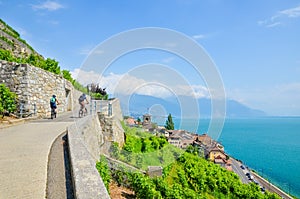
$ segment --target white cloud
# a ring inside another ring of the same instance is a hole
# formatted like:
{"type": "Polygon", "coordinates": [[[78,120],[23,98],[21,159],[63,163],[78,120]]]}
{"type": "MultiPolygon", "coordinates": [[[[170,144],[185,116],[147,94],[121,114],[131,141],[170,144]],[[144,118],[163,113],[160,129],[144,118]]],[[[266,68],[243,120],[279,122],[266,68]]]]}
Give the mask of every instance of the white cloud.
{"type": "Polygon", "coordinates": [[[35,5],[32,5],[32,8],[35,10],[44,10],[53,11],[64,8],[65,7],[61,4],[57,2],[53,1],[46,1],[46,2],[35,5]]]}
{"type": "Polygon", "coordinates": [[[202,34],[197,34],[199,35],[194,35],[192,36],[195,40],[204,39],[206,36],[202,34]]]}
{"type": "Polygon", "coordinates": [[[269,28],[275,27],[283,24],[280,22],[274,22],[276,23],[272,23],[265,26],[269,28]]]}
{"type": "Polygon", "coordinates": [[[210,98],[209,92],[207,88],[201,85],[164,85],[159,82],[149,82],[145,80],[131,75],[125,74],[118,74],[110,73],[109,75],[103,76],[98,74],[93,71],[86,72],[79,69],[75,69],[75,70],[71,72],[72,77],[84,85],[92,83],[99,83],[100,87],[105,88],[110,93],[126,95],[134,93],[145,95],[160,97],[164,98],[172,96],[174,94],[178,95],[189,96],[197,98],[210,98]]]}
{"type": "Polygon", "coordinates": [[[286,16],[291,18],[300,17],[300,6],[293,8],[280,11],[279,13],[286,16]]]}
{"type": "Polygon", "coordinates": [[[278,12],[274,15],[269,18],[268,18],[264,20],[258,21],[258,25],[264,26],[268,28],[271,28],[279,26],[284,24],[283,23],[284,19],[291,18],[295,18],[300,17],[300,6],[299,6],[292,8],[283,10],[278,12]]]}

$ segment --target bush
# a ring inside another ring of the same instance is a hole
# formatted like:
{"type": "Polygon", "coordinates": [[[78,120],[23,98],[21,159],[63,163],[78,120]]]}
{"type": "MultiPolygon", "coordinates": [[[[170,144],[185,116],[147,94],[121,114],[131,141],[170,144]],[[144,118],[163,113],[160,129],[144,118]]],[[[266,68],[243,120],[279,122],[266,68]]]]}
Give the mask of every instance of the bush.
{"type": "Polygon", "coordinates": [[[3,115],[4,115],[5,112],[11,113],[15,111],[16,109],[16,94],[10,91],[4,84],[0,84],[0,114],[3,115]]]}
{"type": "Polygon", "coordinates": [[[109,192],[109,185],[111,178],[111,176],[110,169],[109,169],[107,160],[105,156],[101,155],[100,160],[100,161],[96,163],[96,167],[105,185],[108,192],[109,192]]]}

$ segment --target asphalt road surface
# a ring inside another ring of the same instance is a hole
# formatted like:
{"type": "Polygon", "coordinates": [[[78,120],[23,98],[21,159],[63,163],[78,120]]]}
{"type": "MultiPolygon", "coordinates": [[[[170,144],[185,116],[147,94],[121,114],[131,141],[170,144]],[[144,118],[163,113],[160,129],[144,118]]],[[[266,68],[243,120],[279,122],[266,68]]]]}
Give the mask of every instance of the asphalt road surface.
{"type": "Polygon", "coordinates": [[[241,165],[238,161],[232,158],[231,157],[232,164],[232,168],[235,173],[238,174],[238,175],[243,183],[246,184],[250,183],[249,182],[248,178],[245,174],[244,170],[240,167],[241,165]]]}

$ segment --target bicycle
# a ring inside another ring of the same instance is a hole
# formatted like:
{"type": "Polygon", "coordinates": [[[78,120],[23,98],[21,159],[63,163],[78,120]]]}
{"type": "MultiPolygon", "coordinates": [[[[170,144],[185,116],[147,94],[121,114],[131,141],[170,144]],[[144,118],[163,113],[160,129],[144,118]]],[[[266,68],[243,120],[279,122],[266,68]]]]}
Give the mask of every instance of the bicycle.
{"type": "Polygon", "coordinates": [[[52,107],[51,110],[51,119],[56,118],[56,111],[54,107],[52,107]]]}
{"type": "Polygon", "coordinates": [[[83,117],[87,115],[87,111],[86,107],[81,106],[80,110],[79,111],[79,118],[83,117]]]}

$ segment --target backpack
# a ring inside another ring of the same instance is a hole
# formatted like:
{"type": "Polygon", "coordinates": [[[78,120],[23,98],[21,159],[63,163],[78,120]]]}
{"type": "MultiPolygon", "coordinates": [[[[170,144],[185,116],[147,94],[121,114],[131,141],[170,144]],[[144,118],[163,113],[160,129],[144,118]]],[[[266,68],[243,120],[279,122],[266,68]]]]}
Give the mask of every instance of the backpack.
{"type": "Polygon", "coordinates": [[[80,101],[78,102],[83,102],[85,99],[86,98],[82,95],[81,95],[78,100],[80,101]]]}
{"type": "Polygon", "coordinates": [[[53,105],[55,105],[56,101],[56,99],[52,97],[50,100],[50,104],[53,105]]]}

